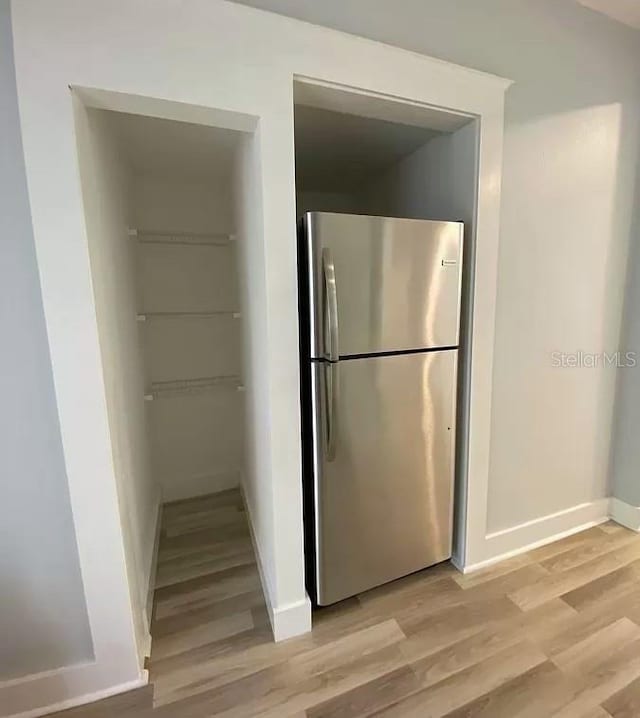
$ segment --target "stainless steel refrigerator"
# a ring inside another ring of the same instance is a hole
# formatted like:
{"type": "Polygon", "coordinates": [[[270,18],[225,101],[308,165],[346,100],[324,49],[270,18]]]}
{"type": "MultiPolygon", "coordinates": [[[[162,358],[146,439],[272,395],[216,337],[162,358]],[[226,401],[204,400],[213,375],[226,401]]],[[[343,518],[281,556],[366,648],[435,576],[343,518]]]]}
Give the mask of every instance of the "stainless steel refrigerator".
{"type": "Polygon", "coordinates": [[[457,223],[313,212],[302,217],[299,236],[299,250],[305,523],[308,589],[316,605],[327,605],[449,558],[452,547],[456,382],[460,316],[463,224],[457,223]]]}

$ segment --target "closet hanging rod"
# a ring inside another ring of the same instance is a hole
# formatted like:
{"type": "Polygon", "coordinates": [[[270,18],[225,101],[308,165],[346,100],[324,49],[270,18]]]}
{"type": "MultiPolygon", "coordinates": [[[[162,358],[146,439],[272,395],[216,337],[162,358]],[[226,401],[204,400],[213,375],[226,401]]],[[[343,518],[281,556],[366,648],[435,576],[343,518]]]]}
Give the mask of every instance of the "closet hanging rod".
{"type": "Polygon", "coordinates": [[[183,318],[211,318],[229,316],[235,319],[241,318],[241,312],[230,310],[220,310],[217,311],[183,312],[179,311],[171,312],[150,312],[140,313],[136,315],[137,321],[144,322],[148,319],[154,319],[158,318],[162,319],[183,318]]]}
{"type": "Polygon", "coordinates": [[[231,388],[240,391],[245,390],[238,375],[219,375],[217,376],[203,377],[192,379],[184,379],[156,382],[151,383],[149,390],[144,396],[145,401],[151,401],[162,398],[181,395],[190,395],[197,394],[219,388],[231,388]]]}
{"type": "Polygon", "coordinates": [[[169,232],[165,231],[137,229],[131,228],[128,231],[128,235],[137,239],[138,243],[143,244],[155,244],[181,246],[229,246],[235,239],[235,234],[216,233],[212,234],[175,231],[169,232]]]}

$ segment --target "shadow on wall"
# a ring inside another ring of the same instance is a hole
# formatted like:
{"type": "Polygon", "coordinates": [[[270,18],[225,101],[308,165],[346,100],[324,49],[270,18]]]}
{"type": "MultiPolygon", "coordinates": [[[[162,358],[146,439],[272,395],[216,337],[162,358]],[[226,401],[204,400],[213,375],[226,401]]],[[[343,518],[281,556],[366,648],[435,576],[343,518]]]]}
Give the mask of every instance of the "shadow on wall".
{"type": "MultiPolygon", "coordinates": [[[[640,310],[640,213],[640,147],[638,149],[634,176],[621,178],[619,186],[635,210],[631,225],[627,227],[630,243],[626,266],[626,280],[624,284],[624,308],[618,347],[622,363],[630,364],[617,372],[616,391],[613,422],[613,432],[609,460],[609,475],[611,494],[616,498],[635,507],[640,507],[640,483],[638,479],[638,466],[640,462],[640,445],[637,428],[640,424],[640,310]]],[[[640,124],[631,113],[624,113],[623,118],[624,136],[640,137],[640,124]]],[[[636,156],[629,151],[628,158],[636,156]]]]}

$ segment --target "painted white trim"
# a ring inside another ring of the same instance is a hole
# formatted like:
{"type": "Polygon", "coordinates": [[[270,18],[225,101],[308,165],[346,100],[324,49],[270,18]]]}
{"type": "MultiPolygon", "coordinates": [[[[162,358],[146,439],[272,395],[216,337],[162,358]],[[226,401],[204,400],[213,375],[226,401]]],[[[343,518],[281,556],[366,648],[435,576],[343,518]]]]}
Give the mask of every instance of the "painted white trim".
{"type": "Polygon", "coordinates": [[[155,582],[157,569],[159,548],[161,533],[163,505],[162,498],[162,492],[159,493],[155,522],[154,541],[147,574],[146,587],[146,600],[143,610],[143,621],[146,631],[144,638],[144,644],[141,648],[141,665],[144,665],[144,658],[148,658],[151,654],[152,636],[150,631],[153,606],[153,601],[155,590],[155,582]]]}
{"type": "Polygon", "coordinates": [[[607,521],[609,517],[609,499],[605,498],[596,501],[575,506],[513,527],[486,535],[486,544],[489,550],[489,556],[472,564],[462,565],[455,561],[454,565],[463,573],[470,573],[566,537],[607,521]]]}
{"type": "Polygon", "coordinates": [[[55,712],[94,702],[147,685],[149,681],[148,671],[142,670],[138,679],[105,688],[70,696],[75,689],[81,690],[83,686],[91,685],[93,675],[99,672],[97,663],[90,663],[43,672],[0,683],[0,715],[7,718],[36,718],[55,712]]]}
{"type": "Polygon", "coordinates": [[[306,592],[304,598],[297,602],[275,607],[269,613],[275,642],[277,642],[310,632],[312,628],[312,622],[311,617],[312,613],[310,600],[306,592]]]}
{"type": "Polygon", "coordinates": [[[307,593],[303,600],[282,606],[277,606],[272,597],[274,595],[267,579],[254,531],[252,518],[248,503],[245,496],[243,487],[241,482],[240,490],[249,529],[252,544],[270,622],[275,643],[311,631],[311,603],[307,593]]]}
{"type": "Polygon", "coordinates": [[[633,506],[616,498],[611,498],[610,518],[617,523],[636,532],[640,532],[640,507],[633,506]]]}
{"type": "Polygon", "coordinates": [[[146,587],[147,595],[144,617],[145,625],[150,629],[153,604],[153,598],[155,590],[155,582],[157,570],[159,549],[161,535],[163,508],[163,502],[160,495],[158,502],[155,521],[154,542],[147,575],[146,587]]]}

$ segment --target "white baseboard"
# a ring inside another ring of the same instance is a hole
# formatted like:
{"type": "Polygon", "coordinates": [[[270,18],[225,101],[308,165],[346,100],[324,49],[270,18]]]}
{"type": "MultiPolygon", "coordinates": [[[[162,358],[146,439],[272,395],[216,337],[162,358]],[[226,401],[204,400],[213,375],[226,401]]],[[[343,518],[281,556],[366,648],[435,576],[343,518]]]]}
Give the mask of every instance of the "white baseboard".
{"type": "Polygon", "coordinates": [[[230,470],[182,477],[175,477],[171,480],[167,479],[163,480],[163,501],[170,502],[219,492],[239,486],[239,472],[235,470],[230,470]]]}
{"type": "Polygon", "coordinates": [[[273,600],[273,592],[269,584],[264,568],[254,530],[251,512],[241,485],[241,494],[249,527],[250,534],[264,596],[275,642],[282,641],[311,631],[311,603],[307,594],[299,601],[281,606],[276,605],[273,600]]]}
{"type": "Polygon", "coordinates": [[[609,517],[610,498],[606,498],[580,505],[499,531],[487,534],[481,558],[465,565],[456,567],[464,573],[472,572],[561,539],[607,521],[609,517]]]}
{"type": "Polygon", "coordinates": [[[107,682],[100,676],[101,670],[97,663],[88,663],[39,673],[0,683],[0,717],[5,718],[35,718],[89,703],[142,687],[148,684],[148,671],[142,671],[138,679],[102,688],[92,689],[96,684],[107,682]]]}
{"type": "Polygon", "coordinates": [[[616,498],[611,498],[610,518],[617,523],[636,532],[640,532],[640,507],[633,506],[616,498]]]}
{"type": "Polygon", "coordinates": [[[158,503],[156,513],[153,547],[146,576],[146,599],[143,611],[143,620],[146,630],[145,645],[142,649],[142,657],[144,665],[144,658],[149,657],[151,652],[151,644],[152,638],[150,630],[153,605],[160,539],[161,535],[162,515],[162,506],[163,508],[162,493],[158,498],[158,503]]]}
{"type": "Polygon", "coordinates": [[[268,610],[274,636],[274,640],[277,642],[310,632],[312,628],[311,615],[311,602],[306,592],[304,598],[297,602],[275,607],[270,602],[268,605],[268,610]]]}

